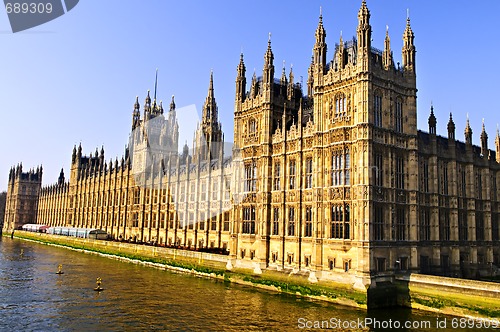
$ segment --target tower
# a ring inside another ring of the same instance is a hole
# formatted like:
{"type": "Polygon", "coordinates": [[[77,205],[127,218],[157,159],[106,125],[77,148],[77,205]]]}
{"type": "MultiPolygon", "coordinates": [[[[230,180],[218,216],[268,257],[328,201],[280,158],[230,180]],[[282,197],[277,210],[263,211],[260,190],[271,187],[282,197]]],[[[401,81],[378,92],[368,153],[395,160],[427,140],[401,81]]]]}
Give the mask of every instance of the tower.
{"type": "Polygon", "coordinates": [[[25,224],[37,222],[37,218],[38,200],[40,193],[43,171],[41,166],[35,169],[31,169],[27,172],[23,172],[23,167],[20,163],[15,168],[11,168],[9,175],[6,203],[5,217],[3,229],[4,232],[11,232],[22,227],[25,224]]]}
{"type": "Polygon", "coordinates": [[[221,125],[218,118],[218,110],[214,94],[213,72],[211,72],[208,91],[206,99],[202,109],[202,118],[195,135],[193,162],[216,159],[219,157],[220,144],[223,144],[221,125]]]}

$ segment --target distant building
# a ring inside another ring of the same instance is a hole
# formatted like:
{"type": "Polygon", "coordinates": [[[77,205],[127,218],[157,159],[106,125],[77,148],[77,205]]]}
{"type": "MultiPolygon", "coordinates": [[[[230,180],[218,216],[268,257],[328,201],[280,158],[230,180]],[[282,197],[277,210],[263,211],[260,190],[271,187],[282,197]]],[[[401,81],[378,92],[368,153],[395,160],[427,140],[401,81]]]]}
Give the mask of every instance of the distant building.
{"type": "Polygon", "coordinates": [[[4,222],[5,213],[6,199],[7,194],[6,192],[2,192],[1,194],[0,192],[0,235],[1,233],[3,228],[4,222]]]}
{"type": "MultiPolygon", "coordinates": [[[[7,209],[7,230],[29,221],[52,225],[103,228],[115,237],[195,248],[224,248],[229,250],[233,265],[308,273],[320,279],[347,282],[361,288],[378,281],[389,280],[394,273],[411,272],[470,277],[490,273],[500,262],[499,229],[500,137],[497,132],[495,143],[496,152],[488,149],[487,136],[483,125],[480,146],[472,145],[472,131],[467,120],[463,142],[456,140],[454,122],[450,113],[447,138],[436,134],[437,121],[431,106],[428,132],[417,130],[416,50],[409,17],[403,34],[402,63],[395,64],[387,30],[383,51],[372,47],[370,13],[364,0],[359,11],[356,37],[344,42],[341,35],[332,59],[327,61],[326,33],[320,15],[307,82],[307,95],[303,95],[301,83],[295,83],[292,69],[287,75],[284,67],[280,79],[274,78],[274,59],[270,39],[265,54],[262,76],[253,75],[248,92],[243,54],[237,67],[234,124],[235,147],[231,157],[223,154],[223,135],[218,119],[212,76],[201,123],[195,135],[193,153],[189,156],[187,146],[179,155],[174,102],[165,118],[162,107],[147,96],[141,120],[138,100],[134,106],[131,142],[122,160],[104,162],[104,151],[85,157],[79,147],[74,149],[69,183],[64,181],[64,174],[57,185],[45,187],[31,206],[34,217],[21,217],[22,209],[7,209]]],[[[18,185],[9,185],[9,199],[18,200],[18,185]]],[[[12,178],[17,179],[22,172],[16,171],[12,178]]]]}

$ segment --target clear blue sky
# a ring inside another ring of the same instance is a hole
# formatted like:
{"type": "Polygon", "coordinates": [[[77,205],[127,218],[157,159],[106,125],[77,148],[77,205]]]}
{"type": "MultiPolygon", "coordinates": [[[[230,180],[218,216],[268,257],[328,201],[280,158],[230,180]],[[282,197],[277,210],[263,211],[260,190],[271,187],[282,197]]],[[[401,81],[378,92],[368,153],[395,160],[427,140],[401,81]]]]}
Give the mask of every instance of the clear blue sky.
{"type": "MultiPolygon", "coordinates": [[[[178,107],[195,104],[199,113],[206,96],[211,68],[214,72],[215,94],[226,139],[233,139],[234,84],[240,51],[244,51],[248,82],[254,69],[260,75],[269,32],[275,57],[276,75],[280,75],[283,60],[293,65],[296,80],[306,81],[320,5],[323,9],[323,18],[329,48],[328,59],[333,57],[334,44],[338,42],[341,30],[345,41],[356,34],[357,14],[361,1],[238,1],[82,0],[75,8],[60,18],[25,32],[11,34],[6,12],[0,12],[0,83],[0,191],[7,189],[8,169],[22,160],[24,169],[44,164],[44,185],[55,183],[62,166],[68,175],[73,145],[82,143],[85,155],[104,144],[107,160],[122,155],[131,125],[131,113],[136,94],[143,105],[147,90],[154,88],[155,69],[159,68],[158,97],[167,104],[174,93],[178,107]]],[[[492,0],[479,2],[386,0],[382,1],[368,0],[373,34],[373,46],[382,49],[386,25],[388,25],[395,61],[401,61],[402,34],[406,23],[406,11],[409,7],[417,51],[418,123],[420,129],[428,130],[427,119],[432,100],[438,121],[438,134],[445,135],[449,112],[453,112],[458,139],[462,140],[466,114],[470,114],[474,145],[478,144],[482,118],[485,118],[490,148],[494,148],[494,138],[499,117],[500,104],[497,80],[500,75],[500,42],[496,25],[500,11],[500,2],[492,0]]]]}

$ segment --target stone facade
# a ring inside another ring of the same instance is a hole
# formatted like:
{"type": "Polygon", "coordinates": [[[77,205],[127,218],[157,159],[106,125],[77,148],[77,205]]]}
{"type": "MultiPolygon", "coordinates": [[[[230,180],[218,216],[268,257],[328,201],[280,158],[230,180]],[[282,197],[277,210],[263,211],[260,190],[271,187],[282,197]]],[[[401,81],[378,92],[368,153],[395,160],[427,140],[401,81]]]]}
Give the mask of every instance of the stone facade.
{"type": "MultiPolygon", "coordinates": [[[[193,248],[223,248],[229,251],[233,265],[258,270],[265,268],[309,274],[311,278],[347,282],[363,289],[371,283],[390,279],[395,273],[412,272],[471,277],[490,272],[499,264],[499,206],[500,136],[496,136],[496,153],[488,149],[484,126],[479,147],[472,144],[472,131],[467,121],[464,144],[455,138],[455,125],[450,114],[447,138],[436,135],[436,117],[431,106],[428,132],[417,130],[416,50],[409,17],[403,35],[402,64],[395,64],[387,30],[383,51],[371,46],[370,13],[364,0],[359,11],[356,37],[335,45],[333,58],[327,62],[326,32],[320,15],[307,82],[307,96],[303,93],[301,83],[294,83],[294,74],[283,69],[281,78],[275,79],[274,57],[269,38],[261,77],[253,75],[248,92],[243,54],[237,67],[234,119],[234,148],[231,156],[224,156],[224,140],[215,101],[212,75],[201,122],[195,135],[192,154],[186,145],[181,153],[177,152],[178,129],[173,98],[168,114],[164,116],[163,107],[147,96],[141,120],[138,100],[134,106],[131,140],[121,161],[104,162],[104,151],[82,157],[81,146],[74,149],[69,183],[62,172],[59,184],[42,189],[38,202],[37,218],[40,224],[104,228],[115,238],[132,239],[193,248]]],[[[10,223],[6,228],[20,225],[10,223]]]]}

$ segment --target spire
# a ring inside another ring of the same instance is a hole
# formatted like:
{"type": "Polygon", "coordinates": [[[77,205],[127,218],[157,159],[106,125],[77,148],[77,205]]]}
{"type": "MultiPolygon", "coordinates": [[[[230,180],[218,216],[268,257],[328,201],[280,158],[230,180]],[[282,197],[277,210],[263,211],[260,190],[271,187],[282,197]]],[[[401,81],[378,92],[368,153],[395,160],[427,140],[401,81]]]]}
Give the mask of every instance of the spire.
{"type": "Polygon", "coordinates": [[[448,133],[448,137],[450,140],[454,140],[455,138],[455,125],[452,117],[452,113],[450,111],[450,116],[449,121],[447,125],[448,133]]]}
{"type": "Polygon", "coordinates": [[[269,33],[268,41],[268,45],[264,58],[263,78],[263,82],[270,90],[274,77],[274,63],[273,65],[274,56],[271,47],[271,33],[269,33]]]}
{"type": "Polygon", "coordinates": [[[339,70],[343,69],[344,65],[344,44],[343,40],[342,31],[340,33],[339,45],[338,50],[336,55],[337,57],[337,66],[336,71],[337,69],[339,70]]]}
{"type": "Polygon", "coordinates": [[[157,89],[158,75],[158,68],[156,68],[155,77],[154,99],[154,103],[156,104],[157,89]]]}
{"type": "Polygon", "coordinates": [[[406,71],[415,73],[415,57],[414,34],[410,24],[409,9],[407,15],[407,21],[405,30],[403,36],[403,46],[402,51],[403,69],[406,71]]]}
{"type": "Polygon", "coordinates": [[[435,136],[436,134],[436,127],[437,121],[433,111],[433,106],[431,102],[431,108],[430,115],[428,119],[429,128],[429,132],[430,134],[435,136]]]}
{"type": "Polygon", "coordinates": [[[314,75],[314,56],[315,55],[311,56],[311,61],[310,65],[308,69],[307,90],[307,95],[308,93],[309,98],[312,98],[313,97],[313,93],[314,75]]]}
{"type": "Polygon", "coordinates": [[[483,118],[482,127],[482,131],[480,135],[481,145],[481,153],[484,157],[488,157],[489,156],[488,145],[488,136],[485,129],[484,119],[483,118]]]}
{"type": "Polygon", "coordinates": [[[213,70],[211,70],[210,77],[210,81],[208,91],[208,95],[210,98],[214,98],[214,94],[213,81],[213,70]]]}
{"type": "Polygon", "coordinates": [[[388,25],[386,25],[386,34],[384,44],[383,59],[383,63],[384,67],[386,70],[393,67],[393,58],[390,43],[390,39],[388,31],[389,29],[388,25]]]}
{"type": "Polygon", "coordinates": [[[207,97],[205,103],[203,107],[202,116],[202,122],[205,123],[216,123],[218,118],[217,109],[217,107],[214,95],[213,78],[213,71],[211,71],[210,75],[210,79],[207,97]]]}
{"type": "Polygon", "coordinates": [[[291,65],[290,68],[288,84],[287,89],[287,99],[289,100],[293,100],[295,92],[294,87],[294,80],[293,69],[293,65],[291,65]]]}
{"type": "Polygon", "coordinates": [[[288,81],[286,77],[285,60],[283,60],[283,68],[281,71],[281,77],[280,81],[281,87],[281,92],[284,96],[287,92],[287,89],[288,81]]]}
{"type": "Polygon", "coordinates": [[[327,46],[325,41],[326,39],[326,32],[323,26],[321,7],[320,8],[320,13],[318,25],[315,34],[315,43],[313,49],[313,54],[314,64],[318,65],[318,70],[320,70],[323,74],[326,67],[326,58],[327,46]]]}
{"type": "Polygon", "coordinates": [[[468,114],[467,113],[466,127],[464,132],[465,136],[465,140],[466,144],[471,145],[472,145],[472,130],[470,126],[468,114]]]}
{"type": "Polygon", "coordinates": [[[241,103],[242,102],[243,102],[246,96],[246,68],[244,63],[243,52],[241,52],[240,56],[240,60],[238,65],[237,68],[236,89],[236,101],[241,103]]]}

